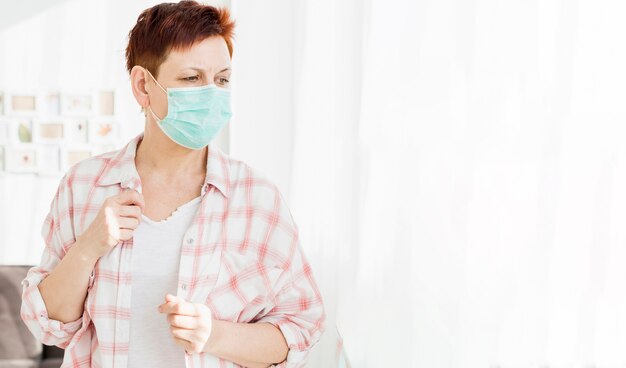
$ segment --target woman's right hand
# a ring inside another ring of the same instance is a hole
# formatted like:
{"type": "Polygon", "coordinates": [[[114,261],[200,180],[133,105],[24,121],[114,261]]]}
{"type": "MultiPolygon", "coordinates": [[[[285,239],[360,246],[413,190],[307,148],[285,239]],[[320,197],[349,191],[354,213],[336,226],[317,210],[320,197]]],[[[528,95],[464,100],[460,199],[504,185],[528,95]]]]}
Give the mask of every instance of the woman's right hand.
{"type": "Polygon", "coordinates": [[[133,232],[139,224],[145,203],[142,194],[132,189],[126,189],[119,194],[106,199],[96,217],[87,229],[79,238],[80,245],[83,251],[89,256],[97,259],[105,255],[121,241],[130,240],[133,236],[133,232]]]}

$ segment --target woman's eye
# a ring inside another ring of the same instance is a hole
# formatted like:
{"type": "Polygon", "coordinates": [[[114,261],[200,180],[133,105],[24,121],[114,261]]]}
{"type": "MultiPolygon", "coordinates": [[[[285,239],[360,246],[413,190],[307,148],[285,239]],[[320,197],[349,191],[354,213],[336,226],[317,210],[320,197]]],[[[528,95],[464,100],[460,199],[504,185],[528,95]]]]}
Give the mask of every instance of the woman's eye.
{"type": "Polygon", "coordinates": [[[220,84],[228,84],[229,82],[229,80],[225,78],[220,78],[219,80],[220,84]]]}
{"type": "Polygon", "coordinates": [[[183,78],[184,80],[189,81],[196,81],[198,80],[198,76],[193,76],[189,77],[183,78]]]}

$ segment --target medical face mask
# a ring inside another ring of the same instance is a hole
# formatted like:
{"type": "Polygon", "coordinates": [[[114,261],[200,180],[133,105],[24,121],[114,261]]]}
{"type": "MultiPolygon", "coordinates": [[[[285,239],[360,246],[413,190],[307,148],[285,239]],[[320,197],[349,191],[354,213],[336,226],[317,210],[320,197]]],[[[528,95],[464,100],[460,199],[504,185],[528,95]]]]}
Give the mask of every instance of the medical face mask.
{"type": "Polygon", "coordinates": [[[163,132],[171,139],[179,145],[192,149],[201,149],[207,145],[227,123],[232,115],[230,107],[230,90],[218,87],[214,84],[197,87],[171,88],[166,89],[148,72],[153,80],[167,94],[168,112],[164,118],[158,118],[149,105],[148,108],[163,132]]]}

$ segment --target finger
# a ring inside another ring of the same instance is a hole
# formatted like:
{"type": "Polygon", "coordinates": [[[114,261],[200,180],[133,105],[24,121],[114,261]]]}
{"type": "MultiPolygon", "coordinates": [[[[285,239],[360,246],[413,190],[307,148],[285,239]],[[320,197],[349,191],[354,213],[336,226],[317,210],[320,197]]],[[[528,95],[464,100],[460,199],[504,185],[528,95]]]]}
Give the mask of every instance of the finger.
{"type": "Polygon", "coordinates": [[[196,317],[174,314],[167,314],[167,320],[172,327],[184,329],[195,329],[199,327],[199,325],[196,317]]]}
{"type": "Polygon", "coordinates": [[[158,306],[158,308],[159,313],[165,314],[172,313],[173,309],[173,308],[176,303],[170,302],[166,302],[158,306]]]}
{"type": "Polygon", "coordinates": [[[171,334],[176,338],[183,340],[189,343],[193,340],[194,333],[195,333],[193,330],[170,327],[171,334]]]}
{"type": "Polygon", "coordinates": [[[184,299],[178,297],[168,293],[165,297],[165,302],[162,304],[158,306],[159,311],[161,311],[161,308],[165,306],[168,302],[175,302],[173,303],[184,301],[184,299]]]}
{"type": "Polygon", "coordinates": [[[134,206],[136,205],[128,206],[124,205],[119,208],[119,214],[120,216],[129,217],[133,217],[139,219],[141,219],[142,210],[140,206],[134,206]]]}
{"type": "Polygon", "coordinates": [[[195,305],[191,303],[183,301],[184,302],[168,302],[164,304],[159,307],[160,312],[163,313],[171,314],[171,313],[190,316],[197,316],[198,312],[195,305]]]}
{"type": "Polygon", "coordinates": [[[116,196],[116,200],[118,204],[125,205],[133,204],[137,205],[143,209],[145,206],[144,202],[143,197],[140,193],[135,190],[131,189],[126,189],[116,196]]]}
{"type": "Polygon", "coordinates": [[[159,307],[159,312],[165,314],[176,313],[176,311],[180,309],[178,307],[179,303],[171,302],[166,302],[159,307]]]}
{"type": "Polygon", "coordinates": [[[120,229],[128,229],[133,230],[137,228],[139,224],[139,220],[137,218],[131,217],[120,217],[118,220],[120,229]]]}
{"type": "Polygon", "coordinates": [[[104,209],[105,221],[107,228],[109,234],[115,239],[120,239],[121,234],[120,233],[119,221],[117,217],[113,208],[109,207],[105,207],[104,209]]]}

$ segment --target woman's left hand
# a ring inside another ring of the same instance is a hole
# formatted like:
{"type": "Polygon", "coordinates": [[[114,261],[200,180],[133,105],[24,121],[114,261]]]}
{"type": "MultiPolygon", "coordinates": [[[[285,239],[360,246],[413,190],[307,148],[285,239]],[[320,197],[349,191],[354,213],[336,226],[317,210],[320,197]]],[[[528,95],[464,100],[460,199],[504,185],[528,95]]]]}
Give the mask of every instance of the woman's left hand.
{"type": "Polygon", "coordinates": [[[176,343],[184,348],[187,353],[199,353],[203,352],[211,334],[212,328],[212,315],[211,311],[206,305],[199,303],[191,303],[171,294],[167,294],[165,298],[166,302],[158,307],[159,313],[167,313],[167,320],[170,325],[170,330],[176,343]]]}

